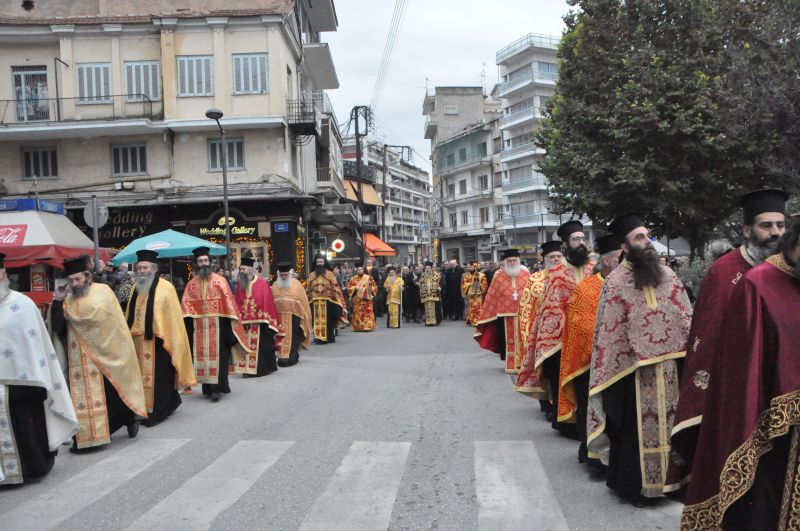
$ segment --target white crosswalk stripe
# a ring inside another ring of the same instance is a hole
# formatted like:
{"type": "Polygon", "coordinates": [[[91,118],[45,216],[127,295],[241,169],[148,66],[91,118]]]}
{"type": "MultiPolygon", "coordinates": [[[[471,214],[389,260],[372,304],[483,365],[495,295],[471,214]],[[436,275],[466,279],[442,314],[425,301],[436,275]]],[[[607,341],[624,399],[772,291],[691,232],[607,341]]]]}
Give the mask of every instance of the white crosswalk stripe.
{"type": "Polygon", "coordinates": [[[478,500],[478,526],[481,531],[505,530],[506,531],[539,529],[554,530],[569,530],[568,526],[560,509],[558,501],[550,487],[537,451],[532,441],[478,441],[474,443],[475,459],[476,488],[478,500]]]}
{"type": "Polygon", "coordinates": [[[187,443],[189,439],[142,439],[89,467],[37,497],[0,516],[0,528],[18,530],[39,530],[52,529],[128,481],[187,443]]]}
{"type": "Polygon", "coordinates": [[[411,444],[403,442],[354,442],[327,488],[313,506],[310,513],[301,526],[302,531],[340,530],[355,531],[388,529],[390,520],[411,444]]]}
{"type": "Polygon", "coordinates": [[[192,530],[207,529],[216,516],[235,502],[295,443],[286,442],[251,440],[237,442],[235,445],[162,501],[134,522],[130,530],[174,529],[179,530],[192,530]]]}

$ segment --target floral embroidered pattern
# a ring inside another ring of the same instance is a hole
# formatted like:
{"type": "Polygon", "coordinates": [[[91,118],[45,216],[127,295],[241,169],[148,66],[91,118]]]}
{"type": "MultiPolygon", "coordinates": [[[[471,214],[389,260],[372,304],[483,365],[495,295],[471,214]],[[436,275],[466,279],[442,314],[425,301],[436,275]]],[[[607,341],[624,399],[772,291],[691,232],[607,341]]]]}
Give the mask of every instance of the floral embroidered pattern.
{"type": "Polygon", "coordinates": [[[703,390],[707,389],[709,384],[710,379],[710,375],[707,371],[703,370],[699,370],[694,374],[693,381],[694,385],[699,388],[703,390]]]}

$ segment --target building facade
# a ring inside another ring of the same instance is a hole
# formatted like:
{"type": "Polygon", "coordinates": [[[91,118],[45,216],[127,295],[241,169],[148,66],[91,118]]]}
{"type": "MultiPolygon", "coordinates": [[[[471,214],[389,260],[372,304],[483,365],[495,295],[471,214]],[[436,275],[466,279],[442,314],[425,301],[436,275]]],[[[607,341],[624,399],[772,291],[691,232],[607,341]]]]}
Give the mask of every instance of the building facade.
{"type": "Polygon", "coordinates": [[[320,41],[320,33],[337,30],[338,21],[332,0],[313,2],[237,0],[118,2],[37,2],[27,11],[15,0],[0,2],[0,66],[8,77],[0,82],[0,155],[3,198],[39,196],[64,203],[77,215],[93,195],[110,208],[110,222],[100,230],[101,245],[120,248],[141,235],[168,228],[223,242],[226,222],[232,226],[234,260],[246,252],[272,265],[279,260],[291,260],[303,271],[310,232],[327,224],[345,225],[352,231],[360,217],[351,204],[344,203],[342,140],[325,90],[338,88],[338,80],[328,45],[320,41]],[[227,135],[227,172],[230,219],[222,215],[222,147],[218,125],[204,115],[210,107],[224,111],[220,122],[227,135]]]}
{"type": "MultiPolygon", "coordinates": [[[[570,215],[559,215],[552,212],[546,177],[539,170],[539,164],[546,152],[534,143],[535,132],[541,125],[542,111],[547,101],[554,93],[558,78],[556,53],[560,38],[555,36],[529,34],[496,52],[496,60],[501,80],[494,88],[492,94],[503,103],[499,127],[502,137],[502,149],[499,154],[499,168],[501,175],[495,201],[497,231],[507,244],[532,253],[537,245],[556,238],[555,232],[561,223],[569,219],[570,215]]],[[[588,219],[582,219],[585,225],[592,224],[588,219]]]]}

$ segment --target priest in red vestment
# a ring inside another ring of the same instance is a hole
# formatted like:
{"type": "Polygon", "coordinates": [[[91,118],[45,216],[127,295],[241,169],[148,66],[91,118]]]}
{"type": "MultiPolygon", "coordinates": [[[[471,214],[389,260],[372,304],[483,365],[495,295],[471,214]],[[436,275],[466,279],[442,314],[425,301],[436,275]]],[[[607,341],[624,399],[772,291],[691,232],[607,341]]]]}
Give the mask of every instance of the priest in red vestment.
{"type": "Polygon", "coordinates": [[[726,331],[719,347],[725,355],[716,357],[707,391],[703,421],[698,440],[681,523],[681,530],[728,529],[771,530],[800,528],[800,354],[800,221],[794,221],[779,243],[780,252],[746,273],[740,281],[741,285],[734,293],[726,317],[726,331]]]}
{"type": "Polygon", "coordinates": [[[209,247],[200,247],[193,251],[195,258],[195,275],[187,284],[184,291],[181,304],[194,360],[194,365],[196,380],[202,384],[203,396],[210,396],[213,402],[219,401],[220,394],[230,393],[228,378],[228,367],[231,362],[231,349],[236,345],[247,345],[235,302],[227,280],[222,276],[211,271],[209,247]]]}
{"type": "Polygon", "coordinates": [[[480,315],[474,336],[482,348],[499,354],[501,360],[505,361],[506,372],[512,372],[518,351],[522,346],[518,343],[519,331],[518,309],[522,292],[530,275],[528,271],[521,266],[519,251],[515,249],[507,249],[501,254],[502,266],[495,274],[482,305],[480,315]]]}
{"type": "Polygon", "coordinates": [[[579,220],[570,220],[559,227],[558,234],[561,241],[565,260],[560,264],[552,268],[548,274],[542,295],[538,305],[526,348],[526,353],[515,386],[515,390],[541,400],[548,400],[554,411],[546,413],[554,428],[574,432],[574,418],[569,426],[558,422],[556,413],[558,402],[561,351],[563,339],[563,331],[568,301],[577,284],[591,274],[592,267],[589,263],[589,251],[583,225],[579,220]]]}
{"type": "Polygon", "coordinates": [[[725,355],[720,345],[729,328],[727,318],[734,292],[741,287],[741,280],[745,273],[776,252],[779,238],[785,231],[785,204],[788,197],[785,192],[778,190],[757,190],[742,197],[744,243],[738,248],[727,253],[714,262],[703,280],[698,299],[695,305],[692,326],[686,348],[687,353],[684,368],[679,402],[672,433],[669,472],[665,492],[682,491],[691,475],[695,447],[703,418],[709,382],[712,378],[712,367],[717,357],[725,355]]]}
{"type": "Polygon", "coordinates": [[[665,480],[670,435],[677,403],[679,386],[677,361],[685,356],[684,350],[691,322],[692,308],[683,285],[671,269],[659,263],[659,256],[648,237],[649,232],[637,214],[626,214],[611,222],[610,230],[622,240],[622,246],[626,259],[606,278],[597,312],[590,373],[587,430],[588,457],[601,460],[608,468],[607,485],[623,498],[636,505],[641,505],[649,498],[662,496],[665,480]]]}
{"type": "Polygon", "coordinates": [[[276,352],[280,349],[283,336],[283,324],[277,309],[272,290],[268,282],[255,272],[253,258],[241,258],[239,281],[235,297],[240,319],[243,324],[246,336],[244,348],[236,347],[234,351],[236,360],[236,371],[246,377],[265,376],[278,370],[276,352]]]}

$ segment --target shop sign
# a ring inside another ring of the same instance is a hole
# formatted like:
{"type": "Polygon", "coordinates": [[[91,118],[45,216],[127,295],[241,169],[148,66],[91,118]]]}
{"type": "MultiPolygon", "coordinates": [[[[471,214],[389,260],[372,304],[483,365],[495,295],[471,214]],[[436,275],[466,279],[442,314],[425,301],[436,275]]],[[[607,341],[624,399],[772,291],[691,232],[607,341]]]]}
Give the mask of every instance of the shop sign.
{"type": "MultiPolygon", "coordinates": [[[[217,221],[217,226],[211,227],[199,227],[199,235],[202,237],[209,237],[214,236],[223,238],[226,236],[225,221],[225,217],[223,216],[217,221]]],[[[228,218],[228,224],[230,227],[231,236],[255,236],[257,226],[240,225],[236,227],[236,219],[230,215],[228,218]]]]}
{"type": "Polygon", "coordinates": [[[23,244],[27,230],[28,224],[18,224],[16,225],[0,225],[0,247],[7,247],[20,246],[23,244]]]}
{"type": "Polygon", "coordinates": [[[108,222],[100,231],[99,235],[102,240],[118,240],[127,241],[144,236],[153,221],[153,213],[141,211],[115,209],[110,212],[108,222]]]}
{"type": "Polygon", "coordinates": [[[288,233],[289,231],[289,224],[287,223],[274,223],[274,231],[277,233],[288,233]]]}
{"type": "Polygon", "coordinates": [[[31,282],[31,292],[41,292],[46,291],[47,281],[47,274],[44,272],[38,271],[40,272],[31,272],[30,276],[31,282]]]}

